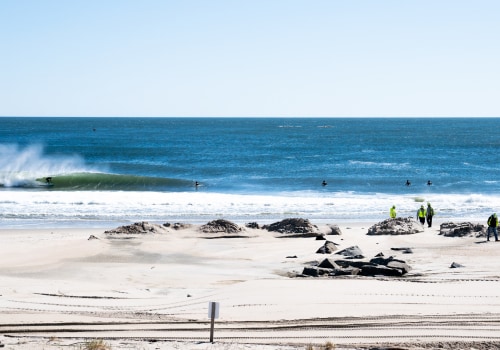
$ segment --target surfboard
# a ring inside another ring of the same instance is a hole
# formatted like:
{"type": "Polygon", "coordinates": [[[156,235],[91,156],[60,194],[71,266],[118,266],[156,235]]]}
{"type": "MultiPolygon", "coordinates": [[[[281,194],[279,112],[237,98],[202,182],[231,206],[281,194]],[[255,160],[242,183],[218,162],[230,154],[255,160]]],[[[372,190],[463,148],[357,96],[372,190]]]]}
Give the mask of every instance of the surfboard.
{"type": "Polygon", "coordinates": [[[53,177],[43,177],[45,178],[40,178],[36,179],[38,185],[44,187],[50,187],[54,186],[53,179],[53,177]]]}

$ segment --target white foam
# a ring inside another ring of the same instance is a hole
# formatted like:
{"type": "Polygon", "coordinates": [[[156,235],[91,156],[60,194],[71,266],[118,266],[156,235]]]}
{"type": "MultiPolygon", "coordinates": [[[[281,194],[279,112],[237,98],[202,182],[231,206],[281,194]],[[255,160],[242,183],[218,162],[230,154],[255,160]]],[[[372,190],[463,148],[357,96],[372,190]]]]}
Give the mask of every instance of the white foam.
{"type": "Polygon", "coordinates": [[[43,177],[56,175],[90,171],[92,170],[84,162],[82,158],[76,155],[69,156],[53,155],[44,154],[44,149],[42,145],[33,145],[22,148],[17,145],[11,144],[0,144],[0,183],[5,187],[14,187],[27,186],[34,183],[35,179],[43,177]]]}
{"type": "Polygon", "coordinates": [[[363,195],[348,193],[325,194],[312,192],[284,193],[277,195],[241,195],[214,193],[208,193],[200,191],[186,192],[156,192],[84,191],[79,192],[65,191],[8,191],[0,191],[0,227],[31,225],[51,226],[66,223],[73,225],[90,225],[104,226],[110,223],[124,223],[137,221],[168,222],[176,221],[200,223],[219,218],[223,218],[240,223],[252,221],[267,223],[289,217],[303,217],[315,222],[363,221],[377,221],[387,218],[390,206],[396,205],[398,216],[415,216],[418,208],[430,201],[436,211],[437,217],[442,220],[457,218],[481,218],[486,217],[500,207],[500,196],[471,195],[434,195],[427,197],[420,195],[393,195],[385,194],[363,195]]]}

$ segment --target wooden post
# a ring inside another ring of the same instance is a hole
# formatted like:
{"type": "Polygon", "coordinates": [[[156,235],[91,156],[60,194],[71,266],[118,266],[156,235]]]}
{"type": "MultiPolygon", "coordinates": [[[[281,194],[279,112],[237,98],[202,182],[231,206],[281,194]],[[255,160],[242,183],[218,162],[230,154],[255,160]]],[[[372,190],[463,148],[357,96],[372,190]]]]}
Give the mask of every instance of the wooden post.
{"type": "Polygon", "coordinates": [[[210,342],[213,343],[214,327],[216,311],[216,304],[215,302],[211,302],[210,305],[211,311],[210,316],[211,320],[210,335],[210,342]]]}

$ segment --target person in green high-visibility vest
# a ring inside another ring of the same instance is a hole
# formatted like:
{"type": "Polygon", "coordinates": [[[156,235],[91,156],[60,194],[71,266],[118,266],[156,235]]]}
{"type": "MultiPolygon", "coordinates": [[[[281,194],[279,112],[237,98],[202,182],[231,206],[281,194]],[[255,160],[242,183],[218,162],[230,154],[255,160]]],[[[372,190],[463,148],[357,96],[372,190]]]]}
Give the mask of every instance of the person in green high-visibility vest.
{"type": "Polygon", "coordinates": [[[394,218],[392,219],[396,218],[396,208],[394,204],[390,209],[390,218],[394,218]]]}
{"type": "Polygon", "coordinates": [[[426,219],[429,229],[432,225],[432,220],[435,213],[434,214],[434,210],[429,202],[428,204],[427,202],[426,219]]]}
{"type": "Polygon", "coordinates": [[[422,204],[420,208],[417,212],[417,218],[423,226],[425,223],[426,217],[426,213],[425,209],[423,205],[422,204]]]}
{"type": "Polygon", "coordinates": [[[487,222],[488,226],[487,235],[487,241],[491,240],[490,239],[490,233],[494,233],[493,234],[495,238],[495,241],[498,241],[497,227],[498,227],[499,222],[496,212],[489,217],[487,222]]]}

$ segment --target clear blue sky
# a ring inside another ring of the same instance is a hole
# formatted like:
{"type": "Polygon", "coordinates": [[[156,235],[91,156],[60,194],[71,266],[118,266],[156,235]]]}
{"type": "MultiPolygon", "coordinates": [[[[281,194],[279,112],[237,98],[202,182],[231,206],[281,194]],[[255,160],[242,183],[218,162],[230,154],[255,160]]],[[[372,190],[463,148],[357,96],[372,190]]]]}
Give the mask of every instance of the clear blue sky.
{"type": "Polygon", "coordinates": [[[500,116],[500,1],[496,0],[245,0],[79,0],[0,0],[0,115],[87,116],[425,116],[500,116]]]}

